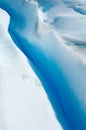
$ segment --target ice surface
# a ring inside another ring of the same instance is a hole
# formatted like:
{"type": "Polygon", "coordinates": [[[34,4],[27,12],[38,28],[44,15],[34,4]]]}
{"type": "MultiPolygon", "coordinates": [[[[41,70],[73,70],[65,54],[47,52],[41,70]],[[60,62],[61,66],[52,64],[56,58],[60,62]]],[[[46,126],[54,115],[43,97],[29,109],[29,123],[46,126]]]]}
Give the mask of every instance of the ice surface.
{"type": "MultiPolygon", "coordinates": [[[[37,2],[33,1],[25,2],[21,0],[19,1],[15,0],[11,1],[10,0],[4,1],[6,0],[1,0],[0,3],[1,8],[8,12],[10,16],[9,32],[14,42],[30,61],[33,68],[36,72],[40,79],[47,94],[49,100],[52,106],[57,118],[60,122],[64,130],[86,130],[86,93],[85,89],[86,85],[86,62],[85,55],[83,55],[81,47],[85,48],[86,41],[85,37],[86,31],[85,27],[86,19],[84,6],[85,2],[84,0],[81,3],[79,0],[73,1],[66,0],[66,1],[61,0],[55,1],[48,0],[50,1],[44,1],[38,0],[37,2]]],[[[21,68],[19,72],[21,74],[21,68]]],[[[15,79],[13,76],[13,80],[15,79]]],[[[26,76],[22,77],[25,78],[26,76]]],[[[21,67],[21,61],[20,64],[21,67]]]]}
{"type": "Polygon", "coordinates": [[[4,11],[0,9],[0,130],[28,130],[26,129],[35,130],[45,130],[49,129],[50,130],[54,129],[57,130],[62,130],[62,128],[59,123],[59,122],[56,121],[55,115],[49,102],[47,96],[44,91],[43,87],[41,83],[33,71],[28,63],[28,61],[24,55],[22,53],[14,44],[7,31],[8,26],[9,22],[9,16],[4,11]]]}

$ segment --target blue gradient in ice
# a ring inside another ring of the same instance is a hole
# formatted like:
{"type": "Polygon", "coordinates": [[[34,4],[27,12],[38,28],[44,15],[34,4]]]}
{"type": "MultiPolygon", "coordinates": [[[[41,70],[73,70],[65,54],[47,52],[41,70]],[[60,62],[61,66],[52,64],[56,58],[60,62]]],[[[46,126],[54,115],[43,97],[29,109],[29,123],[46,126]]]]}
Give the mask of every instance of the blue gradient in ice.
{"type": "MultiPolygon", "coordinates": [[[[15,43],[27,57],[31,62],[31,64],[33,68],[34,69],[44,85],[44,88],[52,105],[56,115],[62,125],[64,129],[65,130],[85,130],[86,128],[86,111],[84,111],[81,102],[81,96],[79,100],[79,97],[77,93],[74,89],[74,87],[77,88],[78,86],[83,88],[86,84],[85,80],[80,79],[81,74],[85,75],[86,77],[86,70],[83,72],[82,68],[80,68],[78,58],[69,50],[61,43],[64,41],[61,41],[60,37],[55,35],[53,31],[46,33],[43,37],[38,34],[37,29],[39,20],[36,15],[37,15],[38,5],[34,2],[30,2],[29,4],[25,3],[22,4],[21,1],[17,2],[16,0],[11,1],[9,0],[1,0],[0,3],[0,7],[7,11],[9,14],[11,18],[9,26],[9,32],[11,36],[15,43]],[[80,84],[83,80],[84,83],[80,84]],[[82,80],[80,81],[77,83],[78,80],[82,80]]],[[[52,3],[48,5],[46,4],[45,8],[44,6],[44,11],[51,8],[52,3]]]]}

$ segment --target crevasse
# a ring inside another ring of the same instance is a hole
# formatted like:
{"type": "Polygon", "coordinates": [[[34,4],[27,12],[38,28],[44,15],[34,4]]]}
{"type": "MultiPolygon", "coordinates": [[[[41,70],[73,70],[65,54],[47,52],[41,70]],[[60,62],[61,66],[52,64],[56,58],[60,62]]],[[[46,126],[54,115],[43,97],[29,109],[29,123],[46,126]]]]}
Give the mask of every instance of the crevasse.
{"type": "MultiPolygon", "coordinates": [[[[85,93],[86,79],[85,81],[86,73],[86,68],[85,61],[77,54],[68,47],[65,43],[68,40],[72,41],[71,40],[67,35],[66,39],[63,32],[61,36],[61,31],[59,28],[58,32],[48,26],[42,22],[39,16],[39,10],[37,2],[32,1],[26,2],[14,0],[13,1],[7,0],[1,0],[0,3],[0,7],[6,11],[7,11],[10,16],[9,32],[14,42],[26,56],[31,62],[32,67],[34,68],[38,75],[44,85],[44,88],[52,105],[55,112],[56,116],[59,120],[65,130],[85,130],[86,128],[86,106],[85,100],[86,98],[85,93]]],[[[60,2],[59,6],[65,8],[64,4],[60,2]]],[[[65,26],[65,21],[63,17],[63,23],[65,26]]],[[[76,42],[76,39],[73,39],[73,42],[76,42]]]]}

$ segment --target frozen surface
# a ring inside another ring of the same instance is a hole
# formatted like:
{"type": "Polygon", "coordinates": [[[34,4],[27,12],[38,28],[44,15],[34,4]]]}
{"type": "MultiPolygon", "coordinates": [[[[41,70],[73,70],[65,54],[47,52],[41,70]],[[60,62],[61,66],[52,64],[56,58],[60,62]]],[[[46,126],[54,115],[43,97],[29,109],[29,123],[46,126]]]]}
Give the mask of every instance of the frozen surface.
{"type": "Polygon", "coordinates": [[[55,115],[50,104],[46,95],[43,89],[43,87],[41,83],[31,68],[26,58],[13,43],[13,42],[8,33],[7,30],[9,22],[9,16],[4,11],[0,9],[0,130],[49,130],[47,129],[51,130],[53,129],[58,130],[62,130],[62,128],[59,123],[59,122],[56,121],[55,115]]]}
{"type": "MultiPolygon", "coordinates": [[[[70,0],[46,0],[42,1],[40,0],[34,1],[30,0],[26,2],[22,0],[16,1],[18,0],[9,1],[11,0],[0,0],[0,7],[9,13],[10,19],[9,27],[8,31],[12,39],[11,42],[17,45],[16,49],[17,49],[20,56],[21,50],[30,61],[30,63],[43,84],[42,89],[44,88],[48,98],[52,106],[55,113],[51,118],[54,124],[56,121],[55,116],[57,117],[57,120],[59,120],[64,130],[85,130],[86,128],[86,71],[86,48],[85,50],[86,44],[86,12],[85,8],[86,2],[85,0],[79,1],[81,0],[74,0],[76,1],[70,0]],[[20,49],[18,51],[17,47],[20,49]],[[53,117],[55,121],[54,123],[53,117]]],[[[9,69],[10,71],[12,67],[12,72],[17,74],[18,73],[22,75],[23,80],[29,82],[26,74],[22,74],[23,66],[26,70],[26,73],[32,74],[29,73],[29,69],[25,65],[29,66],[27,62],[21,61],[19,62],[21,55],[17,61],[18,57],[16,51],[14,54],[14,48],[9,50],[6,54],[5,48],[0,50],[2,60],[0,63],[5,63],[7,59],[9,69]],[[11,64],[7,58],[15,54],[11,60],[11,64]],[[19,64],[19,67],[15,64],[19,64]],[[15,63],[14,62],[15,59],[15,63]]],[[[11,81],[14,81],[16,83],[21,80],[16,81],[18,78],[15,79],[14,73],[11,81]]],[[[52,124],[52,130],[59,129],[57,128],[53,128],[57,125],[52,124]]],[[[50,130],[51,126],[50,124],[50,128],[45,128],[50,130]]],[[[8,71],[7,73],[4,75],[8,75],[8,71]]],[[[28,107],[24,107],[25,110],[28,107]]],[[[4,37],[6,41],[8,40],[4,37]]],[[[15,92],[17,89],[15,87],[15,92]]],[[[46,120],[44,124],[46,125],[46,120]]],[[[27,95],[27,92],[24,93],[27,95]]],[[[38,93],[39,87],[37,91],[38,93]]],[[[40,127],[44,128],[42,127],[40,124],[40,127]]],[[[11,45],[9,41],[10,46],[11,45]]],[[[30,79],[33,80],[33,78],[30,79]]],[[[21,85],[15,85],[20,86],[21,85]]],[[[32,90],[35,91],[35,89],[32,90]]],[[[36,105],[37,108],[37,102],[36,105]]],[[[1,33],[2,35],[2,30],[1,33]]],[[[6,76],[9,77],[11,76],[6,76]]],[[[3,81],[5,80],[0,80],[3,81]]]]}

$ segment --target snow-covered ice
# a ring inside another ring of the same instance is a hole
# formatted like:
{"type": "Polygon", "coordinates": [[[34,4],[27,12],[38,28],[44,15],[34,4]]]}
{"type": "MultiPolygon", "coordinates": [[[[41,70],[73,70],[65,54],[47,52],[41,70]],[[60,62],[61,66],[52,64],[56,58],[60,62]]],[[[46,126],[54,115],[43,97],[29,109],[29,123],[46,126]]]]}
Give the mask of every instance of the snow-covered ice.
{"type": "Polygon", "coordinates": [[[27,129],[28,125],[33,130],[37,125],[37,130],[40,129],[50,130],[51,129],[55,130],[62,129],[61,126],[62,126],[64,130],[86,130],[86,93],[85,89],[86,85],[86,55],[85,50],[86,39],[85,37],[86,31],[85,22],[86,24],[85,4],[86,4],[85,0],[82,1],[78,0],[72,1],[74,0],[47,0],[42,1],[40,0],[32,0],[28,1],[18,0],[20,1],[14,0],[13,1],[7,0],[0,0],[0,7],[6,11],[10,15],[10,20],[3,15],[4,12],[1,10],[2,15],[1,16],[2,21],[1,28],[1,37],[0,39],[2,44],[0,44],[1,48],[0,54],[1,74],[1,82],[2,88],[3,100],[1,107],[5,116],[5,117],[1,116],[2,118],[1,120],[3,125],[4,119],[7,124],[7,128],[12,126],[16,124],[16,126],[10,129],[27,129]],[[30,65],[32,66],[41,81],[41,83],[38,79],[31,68],[30,65]],[[11,115],[7,123],[8,116],[7,112],[11,115]],[[10,96],[6,96],[7,91],[10,96]],[[45,111],[43,107],[43,102],[45,107],[45,111]],[[18,124],[23,121],[22,125],[18,124]],[[13,98],[12,100],[12,96],[17,98],[18,99],[13,98]],[[49,119],[51,121],[46,124],[49,119]],[[10,85],[13,84],[14,88],[10,85]],[[8,31],[6,30],[8,26],[8,31]],[[28,103],[26,102],[28,98],[28,103]],[[47,113],[49,117],[48,120],[47,113]],[[10,119],[15,119],[11,121],[10,119]],[[34,120],[36,121],[34,125],[34,120]],[[9,94],[9,90],[11,93],[9,94]],[[15,118],[11,118],[14,116],[15,118]],[[59,125],[58,120],[60,123],[59,125]],[[11,109],[8,108],[11,107],[11,109]]]}
{"type": "Polygon", "coordinates": [[[32,69],[28,63],[28,61],[24,55],[14,44],[12,40],[7,31],[8,26],[9,22],[9,17],[7,14],[7,13],[0,9],[0,129],[3,130],[41,130],[53,130],[51,129],[58,130],[62,130],[62,128],[59,123],[59,122],[56,121],[56,118],[51,106],[48,100],[47,96],[44,91],[43,87],[41,83],[32,69]]]}

